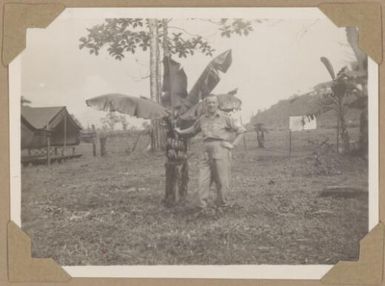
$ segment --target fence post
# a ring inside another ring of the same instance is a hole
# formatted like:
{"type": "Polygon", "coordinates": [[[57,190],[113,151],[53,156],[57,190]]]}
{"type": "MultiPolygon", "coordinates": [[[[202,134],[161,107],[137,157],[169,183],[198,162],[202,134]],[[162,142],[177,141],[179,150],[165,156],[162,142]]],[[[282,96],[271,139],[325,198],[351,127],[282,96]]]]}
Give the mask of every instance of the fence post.
{"type": "Polygon", "coordinates": [[[336,132],[337,130],[336,139],[336,143],[337,153],[339,153],[339,141],[340,135],[339,137],[340,131],[340,122],[338,117],[337,122],[337,128],[336,132]]]}
{"type": "Polygon", "coordinates": [[[102,157],[105,156],[106,152],[106,146],[107,136],[104,134],[100,136],[100,152],[102,157]]]}
{"type": "MultiPolygon", "coordinates": [[[[244,148],[247,152],[247,148],[246,135],[246,131],[243,135],[243,139],[242,137],[243,141],[244,148]]],[[[243,127],[243,121],[241,115],[240,117],[240,122],[243,127]]]]}
{"type": "Polygon", "coordinates": [[[92,140],[92,144],[93,156],[95,157],[97,156],[96,151],[96,144],[97,138],[95,129],[95,125],[93,124],[92,123],[92,128],[93,132],[92,136],[93,136],[92,140]]]}
{"type": "Polygon", "coordinates": [[[291,157],[292,145],[292,132],[290,128],[289,130],[289,157],[291,157]]]}
{"type": "Polygon", "coordinates": [[[46,141],[47,147],[46,145],[47,151],[46,157],[47,161],[47,166],[50,166],[51,161],[50,154],[50,136],[51,136],[49,127],[49,123],[48,121],[46,126],[45,133],[46,141]]]}
{"type": "Polygon", "coordinates": [[[48,135],[47,138],[47,164],[49,167],[51,162],[50,153],[50,135],[48,135]]]}

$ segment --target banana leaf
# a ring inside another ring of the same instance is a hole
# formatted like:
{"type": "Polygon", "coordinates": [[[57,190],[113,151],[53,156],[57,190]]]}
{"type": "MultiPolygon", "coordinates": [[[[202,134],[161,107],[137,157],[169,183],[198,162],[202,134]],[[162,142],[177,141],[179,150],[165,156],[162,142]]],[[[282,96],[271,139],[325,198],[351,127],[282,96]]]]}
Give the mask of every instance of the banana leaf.
{"type": "Polygon", "coordinates": [[[184,99],[188,96],[187,89],[187,77],[180,63],[173,60],[169,57],[164,57],[163,62],[164,69],[163,78],[163,83],[162,88],[163,94],[161,98],[161,102],[163,106],[170,107],[178,108],[185,105],[186,100],[184,99]]]}
{"type": "Polygon", "coordinates": [[[114,93],[115,94],[107,94],[88,99],[86,102],[87,106],[91,107],[97,110],[109,112],[117,112],[144,119],[160,119],[165,117],[169,114],[167,109],[159,104],[147,98],[143,97],[137,97],[114,93]]]}
{"type": "Polygon", "coordinates": [[[220,80],[219,72],[226,73],[232,62],[232,55],[231,50],[227,50],[213,59],[204,70],[199,78],[190,91],[187,97],[187,103],[186,110],[192,107],[196,104],[205,96],[211,93],[211,92],[216,86],[220,80]]]}

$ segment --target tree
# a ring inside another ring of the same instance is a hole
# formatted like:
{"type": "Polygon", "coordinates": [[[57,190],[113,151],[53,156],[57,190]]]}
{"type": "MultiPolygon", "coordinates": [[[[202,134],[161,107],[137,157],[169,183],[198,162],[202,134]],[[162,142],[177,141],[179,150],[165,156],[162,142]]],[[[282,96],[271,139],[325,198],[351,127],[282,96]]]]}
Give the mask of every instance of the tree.
{"type": "Polygon", "coordinates": [[[360,119],[360,140],[359,138],[360,151],[367,152],[367,139],[368,135],[367,122],[367,114],[368,110],[367,103],[368,96],[367,87],[368,74],[367,73],[367,57],[358,47],[358,29],[349,26],[346,30],[347,39],[356,57],[356,61],[351,63],[350,68],[346,66],[341,69],[336,76],[333,66],[327,58],[323,57],[320,59],[330,74],[332,81],[319,84],[314,87],[314,92],[320,98],[313,110],[309,112],[310,116],[321,114],[330,110],[334,110],[337,120],[337,144],[341,142],[340,153],[346,153],[350,151],[350,142],[349,133],[346,125],[345,114],[349,108],[355,108],[361,110],[360,119]]]}
{"type": "Polygon", "coordinates": [[[122,128],[125,132],[128,128],[128,125],[130,124],[128,124],[126,116],[122,115],[121,116],[120,114],[119,119],[120,124],[121,122],[122,128]]]}
{"type": "MultiPolygon", "coordinates": [[[[337,120],[337,134],[338,142],[341,142],[341,148],[339,151],[342,153],[346,153],[350,151],[350,138],[346,123],[345,116],[349,108],[357,108],[367,112],[367,92],[366,88],[367,84],[367,76],[345,67],[343,68],[335,75],[334,70],[328,58],[322,57],[321,60],[328,70],[332,78],[331,82],[319,84],[315,87],[315,91],[319,98],[316,109],[309,114],[312,116],[321,114],[331,110],[334,110],[337,120]]],[[[361,124],[365,124],[364,123],[361,119],[361,124]]]]}
{"type": "MultiPolygon", "coordinates": [[[[175,122],[174,117],[174,96],[175,92],[172,82],[178,81],[185,77],[186,85],[182,84],[185,90],[187,86],[187,77],[182,75],[176,79],[179,69],[171,75],[171,64],[180,68],[179,63],[172,61],[171,56],[176,56],[181,58],[193,55],[196,51],[208,56],[213,56],[214,49],[209,42],[199,35],[193,35],[182,28],[173,26],[170,19],[109,19],[103,24],[88,29],[89,35],[80,39],[81,43],[80,48],[88,48],[91,54],[98,54],[101,48],[107,46],[108,53],[118,60],[122,60],[126,53],[134,54],[139,50],[146,51],[150,48],[150,82],[151,98],[161,104],[161,92],[169,93],[170,105],[167,109],[171,110],[171,114],[164,122],[166,126],[164,133],[160,132],[159,121],[153,121],[151,131],[151,145],[153,150],[160,147],[160,142],[167,142],[167,161],[165,165],[166,183],[164,204],[171,207],[176,201],[175,189],[178,184],[181,202],[187,193],[188,173],[187,144],[186,140],[177,136],[174,131],[175,122]],[[168,80],[163,80],[163,89],[161,85],[161,49],[163,53],[165,72],[168,71],[168,80]],[[174,29],[179,32],[169,32],[174,29]],[[170,86],[165,89],[165,84],[170,86]],[[175,152],[177,145],[179,149],[175,152]]],[[[231,63],[231,50],[226,52],[215,58],[212,66],[206,68],[196,84],[185,99],[192,103],[196,103],[196,98],[200,97],[202,90],[199,85],[207,86],[209,81],[211,91],[219,81],[218,70],[225,72],[231,63]],[[215,78],[209,78],[210,74],[215,78]],[[225,61],[230,58],[230,62],[225,61]]],[[[208,20],[212,25],[216,25],[223,37],[229,37],[234,34],[247,36],[253,29],[252,22],[239,19],[222,19],[218,21],[208,20]]],[[[183,93],[187,96],[187,90],[183,93]]],[[[197,22],[198,19],[191,19],[197,22]]],[[[191,104],[186,104],[190,108],[191,104]]]]}
{"type": "Polygon", "coordinates": [[[101,118],[101,121],[103,125],[104,129],[111,130],[112,132],[115,128],[115,125],[120,122],[121,122],[121,117],[115,113],[113,112],[108,112],[105,117],[101,118]]]}
{"type": "Polygon", "coordinates": [[[144,121],[142,124],[142,129],[146,131],[149,131],[151,127],[151,126],[148,121],[144,121]]]}
{"type": "MultiPolygon", "coordinates": [[[[163,50],[166,46],[170,55],[176,55],[181,58],[189,55],[193,55],[197,51],[208,56],[212,56],[215,50],[208,41],[199,35],[193,35],[189,33],[182,28],[170,25],[172,19],[164,19],[160,20],[156,19],[130,18],[114,18],[112,19],[106,19],[103,24],[96,25],[87,29],[88,35],[80,38],[80,42],[79,49],[87,48],[91,54],[98,55],[102,48],[106,47],[109,54],[118,60],[122,60],[127,53],[135,54],[138,49],[145,52],[149,50],[152,36],[157,36],[159,43],[163,43],[163,50]],[[179,32],[174,32],[169,35],[169,30],[176,30],[179,32]],[[164,33],[158,33],[161,29],[164,33]]],[[[240,36],[243,35],[247,36],[253,29],[252,22],[241,19],[222,19],[218,21],[208,21],[218,27],[223,37],[230,37],[235,34],[240,36]]],[[[199,19],[191,19],[195,21],[199,19]]]]}
{"type": "Polygon", "coordinates": [[[346,33],[348,41],[354,52],[357,61],[352,64],[352,69],[356,74],[356,84],[361,87],[361,97],[359,97],[350,105],[353,107],[361,109],[360,120],[360,129],[359,148],[362,154],[367,154],[368,150],[368,92],[367,88],[368,80],[368,59],[367,55],[360,50],[358,46],[358,29],[355,27],[346,27],[346,33]]]}
{"type": "MultiPolygon", "coordinates": [[[[122,60],[126,54],[135,54],[139,51],[145,52],[150,51],[150,83],[151,99],[160,102],[161,88],[161,58],[160,51],[162,48],[163,56],[170,56],[174,55],[181,58],[193,55],[196,51],[208,56],[212,56],[215,50],[208,41],[201,36],[192,34],[180,27],[172,26],[172,19],[154,19],[132,18],[116,18],[112,19],[106,19],[104,23],[89,28],[87,36],[80,38],[80,49],[87,48],[91,54],[98,55],[101,49],[105,47],[110,56],[118,60],[122,60]]],[[[230,37],[233,35],[246,36],[253,30],[252,21],[248,21],[241,19],[221,19],[218,21],[206,20],[218,28],[222,37],[230,37]]],[[[155,150],[160,147],[161,135],[158,121],[152,122],[154,130],[152,137],[152,146],[155,150]]],[[[200,21],[197,19],[191,19],[191,21],[200,21]]]]}

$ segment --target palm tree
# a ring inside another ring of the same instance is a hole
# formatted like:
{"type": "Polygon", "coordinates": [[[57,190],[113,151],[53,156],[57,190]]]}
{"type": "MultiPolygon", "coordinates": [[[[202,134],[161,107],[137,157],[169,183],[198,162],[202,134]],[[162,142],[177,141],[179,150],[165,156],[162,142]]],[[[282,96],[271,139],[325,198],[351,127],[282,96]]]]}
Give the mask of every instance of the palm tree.
{"type": "MultiPolygon", "coordinates": [[[[337,120],[337,134],[338,142],[342,142],[340,151],[342,154],[350,151],[350,140],[345,118],[348,108],[355,108],[361,110],[361,118],[367,111],[367,72],[365,71],[349,69],[348,67],[344,67],[335,75],[333,67],[329,60],[325,56],[320,59],[327,69],[333,81],[319,84],[314,87],[314,92],[319,98],[312,110],[309,113],[310,116],[316,116],[334,109],[337,120]]],[[[360,137],[364,137],[366,135],[362,133],[360,137]]],[[[364,132],[363,126],[359,129],[364,132]]],[[[360,123],[364,124],[363,119],[360,123]]]]}
{"type": "Polygon", "coordinates": [[[347,66],[342,68],[336,75],[332,63],[325,57],[321,57],[321,61],[325,66],[331,77],[331,81],[319,84],[314,87],[314,92],[319,98],[318,102],[309,112],[309,116],[315,116],[328,111],[334,110],[337,120],[337,134],[338,142],[342,142],[340,153],[347,153],[350,149],[350,141],[345,119],[345,114],[349,108],[354,108],[360,110],[360,131],[359,148],[361,152],[366,152],[367,148],[367,139],[368,135],[367,120],[367,114],[368,110],[367,103],[368,99],[367,84],[368,79],[367,64],[367,57],[358,47],[358,30],[354,27],[348,27],[346,30],[347,39],[356,57],[356,61],[352,62],[349,69],[347,66]]]}

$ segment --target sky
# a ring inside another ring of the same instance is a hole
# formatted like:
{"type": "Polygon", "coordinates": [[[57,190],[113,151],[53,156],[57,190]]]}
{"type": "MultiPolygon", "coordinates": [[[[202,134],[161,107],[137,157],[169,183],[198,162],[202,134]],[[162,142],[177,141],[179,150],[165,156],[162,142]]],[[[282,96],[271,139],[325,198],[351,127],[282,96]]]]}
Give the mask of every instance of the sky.
{"type": "MultiPolygon", "coordinates": [[[[347,42],[344,29],[335,27],[326,17],[286,17],[284,13],[272,16],[264,19],[262,23],[253,22],[254,31],[246,37],[234,36],[230,38],[222,38],[216,26],[209,22],[210,18],[187,19],[180,16],[174,18],[170,24],[169,33],[181,31],[172,27],[181,28],[191,34],[200,34],[216,49],[214,56],[228,49],[232,49],[233,62],[227,73],[221,75],[221,80],[212,93],[225,93],[238,87],[238,96],[242,101],[242,109],[239,114],[245,124],[258,110],[266,109],[280,100],[308,91],[318,83],[331,80],[320,60],[321,55],[328,57],[337,71],[354,59],[354,54],[347,42]]],[[[73,8],[70,15],[61,15],[45,29],[27,29],[27,47],[21,56],[21,95],[30,100],[32,106],[65,106],[81,123],[86,128],[92,124],[100,127],[104,112],[94,110],[86,106],[85,99],[108,93],[121,93],[134,96],[150,96],[149,81],[149,52],[139,52],[135,55],[129,54],[121,61],[115,60],[104,50],[97,56],[89,54],[88,50],[79,48],[79,38],[87,35],[87,28],[103,23],[105,15],[100,17],[85,13],[85,8],[78,14],[73,8]]],[[[195,52],[194,56],[181,59],[173,57],[181,63],[188,77],[188,91],[212,58],[195,52]]],[[[136,126],[141,125],[142,121],[131,117],[127,117],[130,124],[136,126]]],[[[220,16],[226,17],[226,12],[220,16]]]]}

